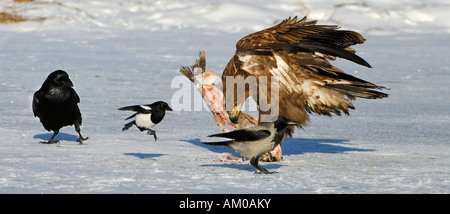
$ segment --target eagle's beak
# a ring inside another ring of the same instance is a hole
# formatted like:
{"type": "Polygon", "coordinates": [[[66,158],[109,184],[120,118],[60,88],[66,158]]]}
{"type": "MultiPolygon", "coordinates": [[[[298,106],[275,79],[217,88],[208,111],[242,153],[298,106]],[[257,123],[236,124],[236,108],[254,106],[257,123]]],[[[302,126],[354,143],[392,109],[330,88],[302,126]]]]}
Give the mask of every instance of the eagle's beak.
{"type": "Polygon", "coordinates": [[[231,110],[233,111],[227,111],[228,115],[229,115],[230,121],[236,124],[238,123],[238,119],[240,112],[240,111],[242,104],[235,104],[233,109],[231,110]]]}

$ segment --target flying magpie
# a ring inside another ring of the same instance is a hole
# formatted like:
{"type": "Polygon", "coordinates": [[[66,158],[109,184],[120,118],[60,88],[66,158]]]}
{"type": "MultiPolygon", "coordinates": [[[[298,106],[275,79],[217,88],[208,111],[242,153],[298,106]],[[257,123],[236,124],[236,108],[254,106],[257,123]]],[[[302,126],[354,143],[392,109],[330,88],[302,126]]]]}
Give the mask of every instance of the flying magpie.
{"type": "Polygon", "coordinates": [[[229,141],[215,142],[205,142],[204,144],[217,146],[222,145],[240,153],[244,157],[249,158],[252,166],[259,170],[258,174],[260,173],[269,174],[277,172],[270,172],[258,164],[261,156],[267,152],[272,150],[284,140],[284,129],[290,125],[296,125],[299,123],[282,116],[278,116],[277,120],[273,122],[264,122],[254,127],[236,130],[225,133],[210,135],[207,137],[223,137],[233,139],[229,141]]]}
{"type": "Polygon", "coordinates": [[[45,142],[40,142],[42,143],[51,144],[59,142],[54,140],[55,136],[59,133],[59,130],[64,126],[74,125],[76,131],[79,135],[78,143],[79,141],[81,143],[89,138],[83,138],[80,132],[80,127],[82,123],[82,119],[80,110],[78,106],[80,99],[76,91],[72,88],[73,84],[66,72],[62,70],[58,70],[51,73],[44,82],[40,89],[34,93],[32,107],[35,117],[39,117],[42,124],[46,130],[55,132],[49,141],[45,142]]]}
{"type": "Polygon", "coordinates": [[[160,101],[151,104],[141,105],[136,105],[124,107],[119,108],[118,110],[126,110],[138,112],[125,119],[126,120],[130,119],[134,117],[136,119],[126,124],[123,128],[122,131],[128,130],[133,124],[141,131],[148,131],[147,133],[154,136],[155,142],[157,139],[156,132],[152,128],[157,124],[162,121],[165,115],[165,110],[172,111],[172,110],[166,102],[160,101]]]}

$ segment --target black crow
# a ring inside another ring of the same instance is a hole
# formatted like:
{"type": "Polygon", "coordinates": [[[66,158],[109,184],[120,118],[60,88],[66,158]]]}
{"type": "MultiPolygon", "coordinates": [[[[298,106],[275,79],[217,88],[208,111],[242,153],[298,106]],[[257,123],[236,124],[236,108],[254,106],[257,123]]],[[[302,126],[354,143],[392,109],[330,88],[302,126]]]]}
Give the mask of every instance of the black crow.
{"type": "Polygon", "coordinates": [[[58,70],[51,73],[47,78],[40,89],[34,93],[32,106],[35,117],[39,117],[41,122],[46,130],[54,132],[54,134],[48,142],[40,142],[50,144],[56,143],[59,141],[54,141],[55,136],[59,133],[59,130],[64,126],[74,125],[76,131],[79,135],[78,143],[79,141],[81,143],[89,138],[83,138],[80,132],[80,128],[82,121],[81,113],[78,106],[80,99],[76,92],[73,88],[73,84],[66,72],[62,70],[58,70]]]}
{"type": "Polygon", "coordinates": [[[125,119],[126,120],[134,117],[136,119],[126,124],[123,128],[122,131],[128,130],[133,124],[141,131],[148,131],[147,133],[154,136],[155,142],[157,138],[155,131],[151,129],[157,124],[162,121],[165,115],[165,110],[172,111],[172,110],[166,102],[158,101],[152,104],[140,105],[136,105],[119,108],[118,110],[126,110],[138,112],[125,119]]]}
{"type": "Polygon", "coordinates": [[[223,137],[233,139],[229,141],[217,142],[205,142],[204,144],[217,146],[222,145],[240,153],[244,157],[249,158],[252,166],[253,166],[260,171],[256,173],[272,174],[276,172],[270,172],[258,164],[261,156],[270,151],[280,144],[284,139],[285,128],[291,125],[298,125],[298,122],[292,121],[280,115],[275,122],[264,122],[254,127],[236,130],[225,133],[221,133],[208,136],[209,137],[223,137]]]}

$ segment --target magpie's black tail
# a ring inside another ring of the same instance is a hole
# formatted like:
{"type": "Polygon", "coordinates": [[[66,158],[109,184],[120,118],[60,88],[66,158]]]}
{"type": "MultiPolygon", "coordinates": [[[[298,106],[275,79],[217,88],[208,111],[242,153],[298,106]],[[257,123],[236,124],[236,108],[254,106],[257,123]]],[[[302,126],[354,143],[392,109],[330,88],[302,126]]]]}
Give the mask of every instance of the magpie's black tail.
{"type": "Polygon", "coordinates": [[[122,129],[122,131],[128,130],[135,122],[136,121],[132,121],[126,124],[125,125],[122,129]]]}

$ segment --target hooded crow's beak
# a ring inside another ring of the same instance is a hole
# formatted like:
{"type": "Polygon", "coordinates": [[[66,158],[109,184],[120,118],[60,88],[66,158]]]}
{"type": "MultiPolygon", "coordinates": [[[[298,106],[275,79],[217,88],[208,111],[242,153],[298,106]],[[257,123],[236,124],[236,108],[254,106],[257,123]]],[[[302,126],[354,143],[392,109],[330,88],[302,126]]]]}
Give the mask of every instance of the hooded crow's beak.
{"type": "Polygon", "coordinates": [[[280,124],[278,123],[285,124],[286,126],[293,125],[299,125],[300,123],[296,121],[291,120],[283,116],[278,116],[278,119],[274,122],[276,123],[280,124]]]}
{"type": "Polygon", "coordinates": [[[285,121],[286,119],[286,125],[296,125],[301,124],[299,122],[291,120],[286,118],[285,121]]]}
{"type": "Polygon", "coordinates": [[[288,120],[287,125],[298,125],[299,123],[295,121],[289,121],[288,120]]]}

